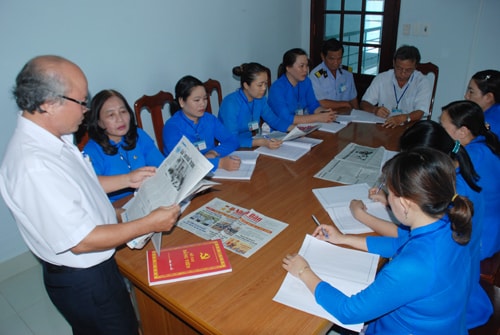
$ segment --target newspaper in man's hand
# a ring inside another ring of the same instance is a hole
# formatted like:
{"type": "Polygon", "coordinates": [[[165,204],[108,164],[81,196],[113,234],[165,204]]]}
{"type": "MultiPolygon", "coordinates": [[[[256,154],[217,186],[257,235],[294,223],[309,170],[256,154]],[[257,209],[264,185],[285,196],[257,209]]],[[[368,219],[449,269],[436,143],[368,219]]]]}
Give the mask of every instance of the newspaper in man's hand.
{"type": "MultiPolygon", "coordinates": [[[[178,204],[192,195],[217,184],[203,179],[213,167],[213,166],[184,135],[168,156],[158,168],[154,176],[144,181],[143,183],[129,203],[124,207],[125,211],[122,215],[122,221],[132,221],[143,217],[155,209],[161,206],[169,206],[173,204],[178,204]]],[[[126,244],[131,248],[142,248],[152,236],[152,233],[134,239],[126,244]]]]}

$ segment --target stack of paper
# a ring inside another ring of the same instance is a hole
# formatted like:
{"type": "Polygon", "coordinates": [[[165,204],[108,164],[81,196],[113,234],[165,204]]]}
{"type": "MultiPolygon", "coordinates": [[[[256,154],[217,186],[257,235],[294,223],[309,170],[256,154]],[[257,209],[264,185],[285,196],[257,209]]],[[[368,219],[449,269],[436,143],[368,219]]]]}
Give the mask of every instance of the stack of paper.
{"type": "Polygon", "coordinates": [[[219,179],[227,179],[246,180],[250,180],[256,165],[257,159],[260,153],[253,151],[235,151],[229,156],[236,156],[241,159],[241,164],[239,169],[234,171],[229,171],[219,168],[213,173],[212,178],[219,179]]]}
{"type": "Polygon", "coordinates": [[[313,189],[313,193],[327,212],[332,220],[341,232],[345,234],[353,234],[373,232],[374,231],[353,217],[349,207],[351,200],[355,199],[363,201],[367,208],[367,212],[383,220],[390,221],[392,220],[385,206],[378,202],[371,200],[368,196],[369,187],[366,183],[360,184],[323,188],[313,189]]]}
{"type": "MultiPolygon", "coordinates": [[[[335,287],[348,296],[351,296],[361,291],[371,284],[374,280],[377,269],[379,259],[378,255],[368,253],[336,246],[327,242],[319,240],[307,234],[299,252],[308,262],[312,270],[323,280],[335,287]]],[[[345,328],[355,331],[360,331],[364,324],[353,324],[347,325],[343,324],[316,303],[314,296],[301,280],[288,273],[287,274],[279,290],[273,300],[299,310],[321,317],[345,328]]]]}
{"type": "Polygon", "coordinates": [[[360,110],[353,109],[350,114],[351,115],[338,115],[336,119],[338,122],[345,123],[353,122],[358,123],[385,123],[386,119],[383,118],[375,115],[375,114],[360,110]]]}
{"type": "MultiPolygon", "coordinates": [[[[351,121],[340,121],[336,120],[336,121],[329,123],[320,123],[319,131],[323,131],[332,133],[336,133],[347,126],[350,122],[351,121]]],[[[340,116],[337,116],[337,120],[339,117],[340,116]]]]}
{"type": "Polygon", "coordinates": [[[293,161],[297,160],[310,151],[312,147],[322,142],[322,139],[317,139],[305,137],[301,137],[290,141],[284,141],[280,147],[276,149],[270,149],[266,147],[258,147],[255,151],[262,154],[274,157],[293,161]]]}

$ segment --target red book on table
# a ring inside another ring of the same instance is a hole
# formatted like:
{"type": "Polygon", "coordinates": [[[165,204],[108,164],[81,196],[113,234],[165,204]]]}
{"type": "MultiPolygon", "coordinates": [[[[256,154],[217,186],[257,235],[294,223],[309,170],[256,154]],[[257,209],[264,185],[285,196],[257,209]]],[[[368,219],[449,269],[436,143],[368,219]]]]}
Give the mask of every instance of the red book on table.
{"type": "Polygon", "coordinates": [[[147,250],[147,262],[148,280],[150,286],[214,275],[232,271],[226,252],[220,239],[193,244],[167,248],[160,250],[160,256],[153,250],[147,250]]]}

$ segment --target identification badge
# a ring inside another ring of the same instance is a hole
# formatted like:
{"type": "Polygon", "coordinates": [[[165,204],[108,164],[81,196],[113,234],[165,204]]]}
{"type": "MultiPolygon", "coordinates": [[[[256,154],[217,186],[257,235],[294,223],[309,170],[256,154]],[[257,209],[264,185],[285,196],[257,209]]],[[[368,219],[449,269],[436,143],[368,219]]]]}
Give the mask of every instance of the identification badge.
{"type": "Polygon", "coordinates": [[[339,88],[339,93],[342,93],[346,91],[347,87],[347,85],[345,84],[341,84],[339,88]]]}
{"type": "Polygon", "coordinates": [[[196,148],[200,151],[205,150],[207,148],[206,143],[205,141],[201,140],[202,141],[198,141],[194,143],[193,143],[196,148]]]}
{"type": "Polygon", "coordinates": [[[253,131],[258,129],[259,127],[259,125],[257,121],[252,121],[248,123],[248,127],[250,131],[253,131]]]}
{"type": "Polygon", "coordinates": [[[392,114],[402,114],[403,112],[402,110],[397,108],[393,108],[391,111],[392,114]]]}
{"type": "Polygon", "coordinates": [[[296,109],[295,114],[296,115],[304,115],[304,109],[300,108],[298,109],[296,109]]]}

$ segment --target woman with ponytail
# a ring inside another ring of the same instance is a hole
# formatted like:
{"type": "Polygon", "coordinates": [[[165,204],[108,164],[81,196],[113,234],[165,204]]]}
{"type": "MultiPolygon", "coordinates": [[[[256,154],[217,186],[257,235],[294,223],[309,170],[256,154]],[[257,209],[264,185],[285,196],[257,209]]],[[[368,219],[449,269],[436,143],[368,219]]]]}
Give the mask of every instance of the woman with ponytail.
{"type": "Polygon", "coordinates": [[[480,106],[484,113],[484,117],[493,132],[499,136],[500,136],[500,71],[490,69],[476,72],[470,80],[464,97],[467,100],[473,101],[480,106]]]}
{"type": "Polygon", "coordinates": [[[249,148],[259,146],[263,146],[273,149],[280,148],[282,141],[274,139],[269,139],[261,137],[253,138],[253,135],[257,135],[260,130],[260,123],[261,119],[266,122],[272,128],[285,133],[293,128],[292,123],[278,117],[271,109],[268,104],[265,95],[267,89],[268,75],[265,67],[258,63],[245,63],[239,66],[234,67],[232,71],[234,75],[240,77],[241,87],[236,91],[230,94],[223,99],[219,111],[218,118],[230,132],[238,137],[240,147],[245,148],[249,148]]]}
{"type": "MultiPolygon", "coordinates": [[[[413,126],[407,129],[400,138],[399,146],[401,151],[411,151],[419,147],[426,147],[438,150],[449,156],[453,161],[456,172],[456,187],[457,193],[468,198],[474,204],[474,213],[472,219],[472,232],[471,239],[468,245],[472,261],[471,273],[473,285],[467,308],[467,328],[471,329],[486,323],[493,311],[492,304],[486,293],[480,284],[480,268],[482,232],[485,213],[485,200],[478,183],[479,177],[466,150],[459,141],[453,140],[443,127],[435,121],[417,121],[413,126]]],[[[370,227],[380,235],[389,236],[400,236],[411,233],[403,226],[398,226],[393,223],[382,220],[368,213],[363,202],[359,200],[352,200],[350,206],[352,214],[356,219],[370,227]]],[[[371,189],[371,198],[387,204],[386,195],[383,191],[376,193],[371,189]]]]}
{"type": "Polygon", "coordinates": [[[485,207],[484,221],[482,226],[481,243],[481,260],[490,257],[500,250],[500,225],[496,211],[500,206],[500,198],[498,194],[500,187],[500,144],[497,136],[487,127],[481,107],[477,104],[471,101],[455,101],[443,107],[440,119],[441,123],[451,137],[455,140],[459,141],[460,145],[464,146],[468,153],[480,178],[478,183],[482,190],[485,207]]]}
{"type": "Polygon", "coordinates": [[[318,238],[336,244],[347,245],[392,259],[379,272],[372,284],[360,292],[349,297],[319,278],[300,255],[287,255],[283,260],[283,266],[288,272],[302,280],[315,296],[317,302],[340,321],[347,324],[351,323],[368,322],[365,334],[467,334],[466,317],[466,306],[471,286],[471,259],[468,245],[472,229],[471,221],[473,206],[467,198],[457,194],[455,186],[455,167],[450,157],[439,151],[428,148],[418,148],[411,151],[399,153],[385,164],[382,172],[388,192],[388,201],[396,218],[412,232],[395,237],[344,235],[335,226],[321,225],[312,234],[318,238]]]}
{"type": "Polygon", "coordinates": [[[336,120],[336,113],[329,108],[321,106],[315,96],[309,74],[309,60],[305,51],[299,48],[289,49],[283,56],[283,60],[278,69],[278,78],[271,86],[269,93],[269,104],[275,114],[282,119],[294,124],[319,122],[326,123],[336,120]]]}

